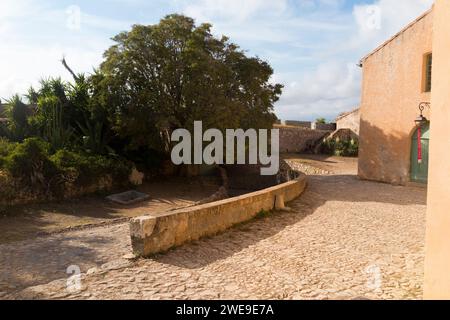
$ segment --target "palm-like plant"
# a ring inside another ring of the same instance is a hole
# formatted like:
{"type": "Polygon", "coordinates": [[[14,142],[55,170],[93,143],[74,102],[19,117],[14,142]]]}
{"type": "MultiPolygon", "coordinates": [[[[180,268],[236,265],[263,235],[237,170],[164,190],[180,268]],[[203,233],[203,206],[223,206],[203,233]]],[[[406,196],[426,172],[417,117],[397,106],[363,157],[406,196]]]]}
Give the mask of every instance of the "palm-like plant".
{"type": "Polygon", "coordinates": [[[15,94],[12,98],[7,101],[7,105],[8,105],[6,113],[8,120],[8,134],[10,139],[16,141],[22,141],[27,135],[29,131],[29,127],[27,119],[29,110],[27,105],[23,102],[19,95],[15,94]]]}

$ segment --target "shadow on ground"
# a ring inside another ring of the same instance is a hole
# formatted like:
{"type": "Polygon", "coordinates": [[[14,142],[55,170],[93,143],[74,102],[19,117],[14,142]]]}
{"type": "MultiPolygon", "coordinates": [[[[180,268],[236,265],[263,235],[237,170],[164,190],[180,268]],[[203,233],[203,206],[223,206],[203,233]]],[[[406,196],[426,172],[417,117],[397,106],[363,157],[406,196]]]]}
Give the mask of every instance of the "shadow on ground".
{"type": "Polygon", "coordinates": [[[9,292],[16,291],[31,286],[48,283],[54,280],[67,278],[73,274],[67,274],[67,267],[72,266],[79,267],[82,272],[86,272],[90,268],[94,266],[99,266],[110,261],[111,257],[101,253],[100,248],[109,246],[114,240],[111,236],[96,236],[92,235],[88,238],[82,238],[75,236],[67,235],[63,237],[45,237],[38,240],[30,247],[24,250],[18,247],[3,245],[0,255],[0,265],[2,269],[0,276],[0,292],[9,292]]]}
{"type": "MultiPolygon", "coordinates": [[[[327,176],[309,176],[309,186],[300,198],[290,203],[291,212],[275,212],[271,216],[260,218],[238,226],[216,236],[196,241],[174,249],[164,254],[157,255],[150,260],[165,264],[190,269],[199,269],[232,256],[263,241],[267,241],[284,230],[291,227],[311,215],[328,202],[355,203],[361,203],[366,207],[381,203],[398,206],[426,206],[426,189],[410,187],[402,187],[360,180],[355,175],[343,174],[327,176]]],[[[120,258],[131,251],[128,225],[124,224],[74,233],[68,233],[50,237],[42,237],[32,241],[21,242],[8,245],[0,245],[0,265],[2,273],[0,280],[0,290],[10,291],[34,285],[47,283],[55,279],[67,278],[66,269],[69,265],[75,264],[80,266],[85,273],[88,269],[120,258]],[[12,284],[16,288],[7,288],[12,284]],[[21,247],[26,243],[26,250],[21,247]]]]}
{"type": "Polygon", "coordinates": [[[175,178],[169,180],[147,183],[136,189],[150,195],[150,200],[138,204],[126,206],[117,205],[105,200],[103,195],[93,196],[72,200],[42,204],[23,205],[9,209],[0,216],[0,244],[23,240],[35,237],[41,233],[48,233],[57,232],[68,228],[105,222],[124,217],[133,217],[154,212],[161,212],[188,205],[206,198],[216,191],[214,187],[204,185],[198,181],[190,182],[175,178]]]}
{"type": "Polygon", "coordinates": [[[159,262],[178,266],[184,268],[196,269],[227,258],[257,243],[275,235],[315,213],[315,211],[329,201],[344,202],[360,202],[370,206],[375,203],[383,203],[403,206],[416,205],[426,206],[426,190],[421,188],[392,186],[387,184],[359,180],[355,175],[334,175],[330,176],[310,176],[307,190],[300,198],[290,203],[293,212],[276,212],[272,216],[252,221],[234,228],[214,237],[201,240],[182,246],[162,255],[158,255],[153,259],[159,262]]]}

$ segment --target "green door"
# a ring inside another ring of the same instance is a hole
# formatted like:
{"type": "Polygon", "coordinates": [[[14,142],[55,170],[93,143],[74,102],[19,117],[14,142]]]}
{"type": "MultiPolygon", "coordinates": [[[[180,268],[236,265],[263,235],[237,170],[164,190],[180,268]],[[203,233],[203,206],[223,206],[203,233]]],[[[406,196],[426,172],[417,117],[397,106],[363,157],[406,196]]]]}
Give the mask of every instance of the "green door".
{"type": "Polygon", "coordinates": [[[428,177],[428,171],[429,149],[429,124],[425,124],[427,125],[422,125],[421,135],[422,157],[422,161],[423,162],[419,163],[418,158],[418,138],[417,129],[414,133],[412,137],[411,163],[411,180],[415,182],[423,183],[427,183],[428,177]]]}

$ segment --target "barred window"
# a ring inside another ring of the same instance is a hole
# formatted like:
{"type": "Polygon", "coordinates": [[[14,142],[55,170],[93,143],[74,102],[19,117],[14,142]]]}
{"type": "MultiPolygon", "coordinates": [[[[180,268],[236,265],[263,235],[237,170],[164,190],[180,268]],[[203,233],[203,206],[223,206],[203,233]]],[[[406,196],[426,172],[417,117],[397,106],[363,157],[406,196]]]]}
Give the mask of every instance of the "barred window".
{"type": "Polygon", "coordinates": [[[432,80],[432,54],[430,53],[431,54],[427,54],[425,58],[425,75],[424,79],[425,79],[424,87],[424,91],[427,92],[431,92],[432,80]]]}

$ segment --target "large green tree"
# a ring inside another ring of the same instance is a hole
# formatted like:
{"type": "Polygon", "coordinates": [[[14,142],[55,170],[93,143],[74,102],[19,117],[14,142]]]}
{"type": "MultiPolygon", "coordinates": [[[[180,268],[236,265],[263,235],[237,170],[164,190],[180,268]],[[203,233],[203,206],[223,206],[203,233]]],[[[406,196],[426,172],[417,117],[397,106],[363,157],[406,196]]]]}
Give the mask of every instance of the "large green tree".
{"type": "Polygon", "coordinates": [[[273,113],[274,104],[281,94],[282,85],[268,82],[274,71],[269,64],[256,57],[249,57],[236,45],[230,42],[227,37],[217,38],[212,35],[210,23],[196,26],[193,19],[180,15],[169,15],[155,25],[134,25],[131,31],[121,33],[113,38],[115,44],[105,52],[103,62],[98,73],[95,77],[96,91],[93,97],[108,107],[109,116],[115,131],[124,139],[129,140],[131,148],[148,147],[163,151],[169,151],[171,132],[178,128],[192,129],[194,120],[202,120],[205,128],[271,128],[276,118],[273,113]]]}

